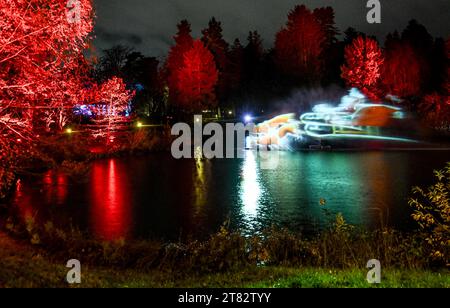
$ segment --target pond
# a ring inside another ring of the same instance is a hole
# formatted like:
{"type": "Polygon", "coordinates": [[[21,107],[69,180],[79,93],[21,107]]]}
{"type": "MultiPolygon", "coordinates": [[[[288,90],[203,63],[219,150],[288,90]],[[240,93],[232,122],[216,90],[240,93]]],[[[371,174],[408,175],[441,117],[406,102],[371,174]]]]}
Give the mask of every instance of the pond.
{"type": "Polygon", "coordinates": [[[246,151],[244,159],[190,160],[175,160],[168,154],[154,154],[142,157],[117,158],[95,161],[87,175],[81,178],[74,179],[60,172],[50,171],[38,178],[22,179],[11,200],[12,210],[22,217],[33,216],[40,222],[51,220],[64,227],[75,227],[87,232],[100,239],[111,240],[122,238],[155,238],[167,240],[174,240],[188,236],[203,238],[217,231],[224,222],[249,234],[277,225],[306,233],[313,233],[327,227],[337,213],[342,213],[347,222],[370,229],[386,225],[407,231],[413,227],[407,202],[414,185],[429,185],[434,181],[432,169],[441,169],[450,158],[449,151],[416,151],[387,151],[273,152],[265,153],[264,159],[258,152],[246,151]],[[277,162],[267,169],[267,161],[277,162]]]}

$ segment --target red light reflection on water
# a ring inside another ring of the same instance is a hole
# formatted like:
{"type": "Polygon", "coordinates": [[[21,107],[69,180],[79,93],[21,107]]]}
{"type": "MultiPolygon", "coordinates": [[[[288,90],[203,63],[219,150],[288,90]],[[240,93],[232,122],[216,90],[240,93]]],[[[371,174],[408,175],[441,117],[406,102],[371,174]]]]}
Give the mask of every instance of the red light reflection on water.
{"type": "Polygon", "coordinates": [[[115,240],[126,237],[129,231],[130,223],[130,200],[127,188],[128,181],[127,178],[127,170],[113,159],[102,163],[95,163],[92,170],[91,199],[92,197],[91,208],[91,226],[95,236],[108,241],[115,240]]]}
{"type": "Polygon", "coordinates": [[[68,192],[68,179],[66,174],[52,170],[50,170],[45,173],[43,178],[43,182],[45,186],[44,190],[45,194],[45,199],[47,204],[55,204],[60,205],[65,204],[67,198],[68,192]]]}

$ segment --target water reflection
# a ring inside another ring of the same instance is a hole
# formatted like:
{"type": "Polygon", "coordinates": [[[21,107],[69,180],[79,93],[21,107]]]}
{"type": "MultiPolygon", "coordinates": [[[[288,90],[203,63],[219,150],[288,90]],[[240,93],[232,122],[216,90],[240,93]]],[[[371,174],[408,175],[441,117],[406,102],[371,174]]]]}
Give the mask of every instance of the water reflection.
{"type": "Polygon", "coordinates": [[[91,219],[92,229],[96,237],[106,240],[115,240],[126,237],[129,233],[131,221],[130,216],[131,207],[130,203],[128,171],[123,165],[119,164],[113,159],[102,163],[95,163],[92,170],[91,200],[91,219]]]}
{"type": "Polygon", "coordinates": [[[45,173],[43,177],[43,181],[45,188],[44,190],[45,194],[45,201],[50,204],[54,204],[61,205],[65,204],[68,192],[68,177],[64,173],[54,170],[50,170],[45,173]]]}
{"type": "MultiPolygon", "coordinates": [[[[195,170],[193,173],[193,182],[194,198],[195,216],[199,215],[203,208],[207,202],[208,193],[208,189],[210,170],[210,162],[205,160],[198,154],[196,154],[195,163],[195,170]]],[[[201,155],[201,149],[195,151],[201,155]]]]}
{"type": "Polygon", "coordinates": [[[240,188],[239,193],[240,199],[242,206],[242,210],[244,217],[247,221],[251,220],[257,216],[260,205],[260,200],[262,192],[260,180],[260,172],[258,168],[257,162],[256,153],[252,151],[246,151],[244,161],[242,165],[241,178],[240,188]]]}
{"type": "Polygon", "coordinates": [[[342,213],[348,223],[366,227],[373,227],[388,223],[395,228],[410,228],[410,209],[407,203],[412,185],[427,186],[434,180],[431,170],[441,168],[448,159],[448,152],[429,152],[419,155],[415,152],[346,152],[266,153],[269,157],[263,158],[258,152],[246,151],[243,159],[229,160],[175,160],[164,155],[126,159],[100,160],[93,163],[91,172],[86,180],[75,181],[56,171],[50,171],[40,178],[23,178],[11,200],[11,210],[22,219],[33,217],[42,222],[53,221],[59,227],[73,226],[92,233],[95,237],[112,241],[124,237],[160,237],[176,240],[185,235],[206,236],[217,231],[226,220],[246,233],[260,231],[274,224],[305,232],[315,232],[328,226],[329,219],[333,219],[337,213],[342,213]],[[261,160],[268,162],[278,159],[269,155],[280,155],[277,169],[266,169],[261,160]],[[331,214],[327,217],[325,209],[331,214]]]}

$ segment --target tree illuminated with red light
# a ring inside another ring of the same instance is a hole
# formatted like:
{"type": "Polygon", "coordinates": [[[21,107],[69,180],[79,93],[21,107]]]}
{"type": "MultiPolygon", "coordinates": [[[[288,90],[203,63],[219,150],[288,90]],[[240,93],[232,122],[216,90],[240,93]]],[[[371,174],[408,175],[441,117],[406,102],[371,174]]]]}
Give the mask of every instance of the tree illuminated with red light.
{"type": "Polygon", "coordinates": [[[129,117],[126,116],[127,109],[129,108],[129,104],[135,93],[127,90],[125,84],[121,78],[113,77],[101,85],[98,90],[98,98],[99,102],[95,104],[91,108],[94,114],[94,121],[95,125],[93,133],[94,137],[100,137],[105,138],[107,144],[113,142],[116,137],[115,133],[128,128],[129,117]]]}
{"type": "Polygon", "coordinates": [[[422,87],[422,78],[421,65],[418,56],[412,47],[407,43],[396,42],[386,50],[384,63],[382,73],[382,82],[385,87],[387,92],[394,95],[405,98],[419,95],[422,87]]]}
{"type": "Polygon", "coordinates": [[[276,36],[275,48],[276,56],[276,61],[280,69],[286,74],[308,80],[317,80],[321,73],[323,66],[323,62],[321,58],[326,38],[325,29],[316,17],[313,12],[309,10],[306,6],[302,5],[294,8],[288,15],[288,21],[286,25],[276,36]]]}
{"type": "Polygon", "coordinates": [[[83,90],[84,76],[84,62],[80,60],[83,50],[87,48],[90,40],[89,34],[93,29],[93,12],[91,0],[79,0],[71,6],[67,0],[1,0],[0,5],[0,181],[8,183],[10,173],[16,166],[18,158],[31,156],[31,146],[37,135],[37,126],[41,125],[45,130],[62,128],[67,122],[67,113],[77,102],[77,98],[83,90]]]}
{"type": "Polygon", "coordinates": [[[355,87],[359,89],[370,98],[377,99],[380,97],[380,80],[384,59],[382,51],[375,40],[367,37],[359,36],[349,45],[345,48],[345,64],[341,67],[342,77],[350,87],[355,87]]]}
{"type": "Polygon", "coordinates": [[[196,40],[193,44],[192,48],[184,54],[184,58],[183,65],[177,70],[177,85],[176,90],[179,95],[177,106],[186,111],[199,111],[206,107],[215,107],[217,103],[216,99],[215,90],[218,80],[218,71],[212,54],[204,45],[200,40],[196,40]]]}
{"type": "Polygon", "coordinates": [[[64,123],[64,117],[57,113],[45,112],[52,108],[62,110],[76,103],[75,99],[83,88],[79,75],[73,72],[78,71],[79,57],[83,50],[88,47],[89,35],[93,28],[93,15],[92,4],[90,0],[78,0],[76,8],[68,7],[68,2],[64,0],[12,0],[0,2],[0,116],[13,118],[27,123],[26,127],[31,128],[37,119],[47,116],[53,119],[45,119],[45,123],[64,123]],[[76,16],[70,16],[70,12],[76,9],[76,16]]]}
{"type": "Polygon", "coordinates": [[[193,44],[194,40],[191,35],[191,26],[187,20],[183,20],[177,25],[178,29],[178,33],[174,38],[176,44],[171,47],[166,63],[165,67],[167,76],[167,82],[169,87],[170,93],[170,101],[175,104],[179,101],[180,95],[178,91],[178,83],[179,85],[178,76],[178,70],[183,66],[184,62],[184,57],[185,53],[191,49],[193,44]]]}

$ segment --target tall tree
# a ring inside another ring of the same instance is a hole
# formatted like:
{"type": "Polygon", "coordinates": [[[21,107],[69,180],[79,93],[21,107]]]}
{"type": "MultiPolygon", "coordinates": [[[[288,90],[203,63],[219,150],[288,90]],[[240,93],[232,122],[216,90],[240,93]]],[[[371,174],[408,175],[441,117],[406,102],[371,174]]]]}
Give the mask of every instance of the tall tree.
{"type": "Polygon", "coordinates": [[[392,41],[388,41],[385,53],[385,59],[382,71],[382,82],[386,89],[389,93],[404,98],[406,98],[420,95],[422,88],[422,74],[419,57],[413,48],[408,44],[399,40],[396,42],[392,41]]]}
{"type": "Polygon", "coordinates": [[[229,65],[228,72],[230,80],[230,86],[233,91],[237,90],[240,87],[243,76],[244,54],[244,48],[239,40],[240,39],[235,39],[235,40],[229,52],[229,65]]]}
{"type": "Polygon", "coordinates": [[[345,48],[345,63],[342,67],[342,77],[346,82],[348,86],[355,87],[359,89],[371,99],[379,99],[381,94],[380,83],[380,78],[382,71],[382,67],[384,60],[382,51],[375,40],[360,36],[345,48]]]}
{"type": "Polygon", "coordinates": [[[426,27],[421,24],[415,20],[411,20],[401,35],[402,42],[409,43],[416,53],[420,61],[421,71],[422,77],[424,81],[424,91],[433,91],[434,76],[432,76],[432,65],[433,51],[434,39],[427,30],[426,27]]]}
{"type": "Polygon", "coordinates": [[[335,24],[335,14],[332,7],[316,8],[313,13],[317,20],[320,24],[325,34],[325,39],[323,43],[323,48],[321,57],[324,62],[324,66],[323,70],[324,76],[324,81],[333,82],[340,79],[340,66],[343,60],[343,44],[337,41],[337,35],[339,35],[339,31],[335,24]]]}
{"type": "Polygon", "coordinates": [[[122,78],[126,77],[125,76],[124,68],[128,61],[129,56],[133,53],[133,49],[121,45],[117,45],[112,47],[113,48],[103,50],[103,55],[101,56],[97,66],[96,72],[96,76],[99,81],[105,81],[115,76],[122,78]]]}
{"type": "Polygon", "coordinates": [[[321,7],[323,8],[318,8],[313,11],[315,17],[321,26],[325,34],[326,39],[324,41],[325,46],[328,47],[336,43],[337,43],[337,35],[339,35],[339,31],[335,24],[335,15],[334,11],[332,7],[321,7]]]}
{"type": "Polygon", "coordinates": [[[358,31],[352,27],[348,27],[344,32],[344,41],[345,45],[349,45],[350,44],[356,39],[360,36],[361,36],[365,37],[365,33],[364,35],[363,33],[358,31]]]}
{"type": "Polygon", "coordinates": [[[250,31],[247,40],[247,44],[244,48],[244,71],[245,79],[248,83],[255,79],[256,74],[257,75],[260,68],[264,53],[263,43],[260,34],[256,31],[250,31]]]}
{"type": "Polygon", "coordinates": [[[216,106],[216,99],[215,90],[218,80],[218,71],[212,54],[204,45],[200,40],[195,40],[190,50],[185,53],[182,66],[177,71],[176,75],[177,85],[176,90],[180,95],[176,106],[186,112],[200,111],[204,108],[212,108],[216,106]]]}
{"type": "Polygon", "coordinates": [[[314,14],[306,6],[302,5],[294,8],[288,15],[288,21],[286,25],[281,31],[277,33],[275,44],[276,61],[282,72],[293,77],[301,79],[303,81],[317,81],[322,73],[323,63],[321,58],[326,40],[326,32],[314,14]]]}
{"type": "Polygon", "coordinates": [[[180,94],[178,91],[179,87],[178,86],[179,82],[177,78],[179,77],[178,71],[184,64],[184,57],[187,51],[191,50],[194,40],[191,34],[191,25],[187,20],[183,20],[177,25],[178,31],[174,39],[175,41],[175,45],[171,47],[166,63],[165,69],[166,67],[167,80],[169,88],[170,94],[170,102],[176,104],[181,99],[180,94]]]}
{"type": "Polygon", "coordinates": [[[82,96],[85,78],[84,74],[85,62],[81,52],[88,47],[93,26],[93,15],[92,4],[90,0],[67,1],[63,0],[1,0],[0,5],[0,193],[1,198],[5,190],[14,180],[14,172],[20,158],[29,157],[32,150],[32,142],[36,140],[38,134],[34,128],[37,121],[43,119],[43,123],[59,123],[59,128],[64,124],[67,111],[77,102],[77,98],[82,96]]]}
{"type": "Polygon", "coordinates": [[[210,51],[213,55],[219,72],[219,80],[217,86],[217,93],[218,97],[221,101],[225,99],[227,94],[229,91],[229,76],[227,70],[229,63],[227,55],[229,47],[228,43],[224,40],[222,32],[223,30],[220,22],[219,22],[213,17],[209,22],[208,28],[201,31],[203,35],[201,39],[204,44],[210,51]]]}
{"type": "MultiPolygon", "coordinates": [[[[90,0],[78,0],[76,8],[66,7],[68,1],[56,0],[43,1],[39,0],[0,1],[0,117],[20,119],[22,121],[28,121],[27,127],[31,128],[37,113],[47,108],[59,107],[62,102],[74,104],[78,92],[82,90],[82,85],[77,74],[71,73],[78,70],[79,57],[84,48],[88,48],[89,34],[93,28],[93,17],[92,4],[90,0]]],[[[9,131],[19,131],[10,128],[9,131]]]]}

